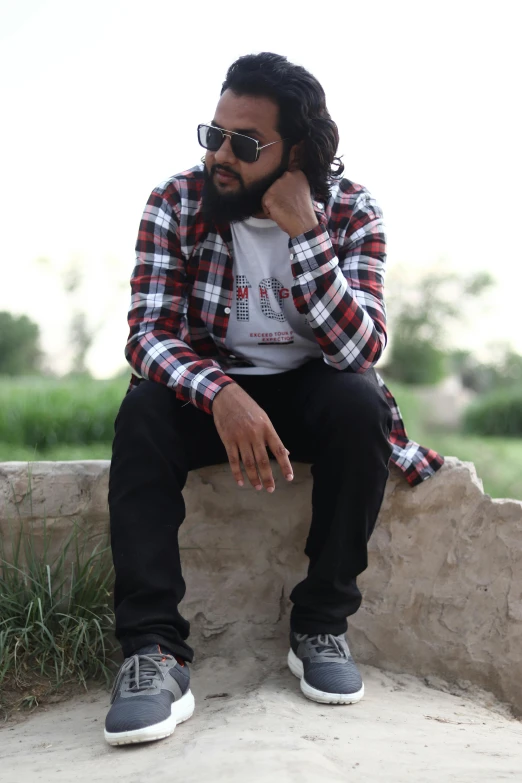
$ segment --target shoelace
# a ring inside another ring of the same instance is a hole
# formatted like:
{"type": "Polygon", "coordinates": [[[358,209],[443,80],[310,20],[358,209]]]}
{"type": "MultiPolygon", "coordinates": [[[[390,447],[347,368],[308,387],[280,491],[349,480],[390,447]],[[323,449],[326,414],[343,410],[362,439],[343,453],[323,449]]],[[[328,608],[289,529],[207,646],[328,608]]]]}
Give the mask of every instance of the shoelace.
{"type": "Polygon", "coordinates": [[[153,687],[153,681],[155,676],[162,675],[160,662],[169,656],[162,654],[137,654],[130,657],[122,664],[115,681],[111,694],[111,704],[114,700],[125,676],[129,674],[129,686],[126,690],[134,693],[143,690],[153,687]]]}
{"type": "MultiPolygon", "coordinates": [[[[340,656],[348,660],[348,656],[339,639],[331,634],[318,634],[320,635],[308,636],[308,642],[316,653],[321,655],[325,658],[332,660],[338,660],[339,656],[340,656]]],[[[305,635],[298,635],[298,637],[304,638],[305,635]]]]}

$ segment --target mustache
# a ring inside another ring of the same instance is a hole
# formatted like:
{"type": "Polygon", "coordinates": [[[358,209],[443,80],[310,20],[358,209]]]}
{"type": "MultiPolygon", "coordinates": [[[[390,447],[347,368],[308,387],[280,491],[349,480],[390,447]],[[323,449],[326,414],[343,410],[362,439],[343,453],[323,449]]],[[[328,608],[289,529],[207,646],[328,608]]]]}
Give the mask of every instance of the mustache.
{"type": "Polygon", "coordinates": [[[213,177],[215,173],[221,171],[231,175],[238,179],[241,184],[243,184],[241,176],[226,166],[213,165],[211,169],[211,176],[213,177]]]}

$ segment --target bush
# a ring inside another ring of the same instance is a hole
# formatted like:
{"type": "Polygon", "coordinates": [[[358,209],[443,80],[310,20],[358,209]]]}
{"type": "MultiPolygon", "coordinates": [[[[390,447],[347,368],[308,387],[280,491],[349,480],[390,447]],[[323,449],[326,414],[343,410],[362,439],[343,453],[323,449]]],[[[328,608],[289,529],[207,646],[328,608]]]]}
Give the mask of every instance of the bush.
{"type": "Polygon", "coordinates": [[[394,338],[388,367],[389,375],[393,378],[403,383],[413,385],[432,385],[437,383],[445,377],[447,371],[446,362],[446,355],[428,340],[418,339],[414,337],[408,338],[399,336],[394,338]]]}
{"type": "Polygon", "coordinates": [[[28,707],[37,706],[39,700],[58,688],[70,683],[86,684],[88,678],[101,678],[108,684],[114,668],[111,659],[114,649],[108,639],[113,626],[113,613],[110,607],[113,572],[108,548],[93,547],[87,535],[75,526],[58,556],[49,557],[51,538],[44,523],[43,552],[38,555],[33,529],[29,527],[19,533],[12,546],[13,551],[7,560],[4,547],[0,544],[0,690],[3,709],[7,712],[17,705],[28,707]]]}
{"type": "Polygon", "coordinates": [[[468,351],[461,350],[452,352],[450,356],[451,371],[459,376],[464,387],[472,390],[480,394],[484,394],[499,389],[517,387],[522,388],[522,355],[517,353],[509,346],[498,346],[496,362],[484,363],[480,362],[475,356],[468,351]]]}
{"type": "Polygon", "coordinates": [[[464,430],[469,433],[487,436],[497,436],[522,437],[522,389],[519,387],[502,389],[483,396],[476,400],[467,410],[464,419],[464,430]]]}
{"type": "Polygon", "coordinates": [[[0,315],[0,375],[14,376],[37,371],[41,362],[42,354],[39,345],[39,327],[25,315],[17,317],[8,312],[2,311],[0,315]]]}
{"type": "Polygon", "coordinates": [[[0,384],[0,442],[45,450],[60,444],[87,444],[112,441],[114,434],[114,421],[128,384],[128,377],[100,381],[77,378],[62,380],[37,377],[20,379],[3,379],[0,384]]]}

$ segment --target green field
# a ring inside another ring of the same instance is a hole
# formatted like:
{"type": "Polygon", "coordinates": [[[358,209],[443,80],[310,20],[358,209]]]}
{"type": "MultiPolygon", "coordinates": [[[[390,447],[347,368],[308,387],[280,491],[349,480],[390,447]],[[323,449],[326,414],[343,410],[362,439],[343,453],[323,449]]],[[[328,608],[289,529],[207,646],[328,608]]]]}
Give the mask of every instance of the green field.
{"type": "MultiPolygon", "coordinates": [[[[110,459],[114,420],[127,388],[129,374],[110,381],[97,381],[81,379],[49,380],[43,378],[5,379],[0,380],[0,461],[10,461],[110,459]]],[[[410,437],[446,455],[473,462],[488,494],[496,498],[510,498],[522,499],[522,438],[478,437],[455,432],[428,431],[424,425],[421,404],[412,387],[403,387],[394,383],[393,392],[399,404],[410,437]]]]}

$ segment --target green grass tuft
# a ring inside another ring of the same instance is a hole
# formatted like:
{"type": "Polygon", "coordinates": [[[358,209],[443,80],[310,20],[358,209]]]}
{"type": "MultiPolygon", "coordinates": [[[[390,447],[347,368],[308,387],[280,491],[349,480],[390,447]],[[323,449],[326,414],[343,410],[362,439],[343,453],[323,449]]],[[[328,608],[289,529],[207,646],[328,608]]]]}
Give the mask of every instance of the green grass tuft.
{"type": "Polygon", "coordinates": [[[56,556],[50,556],[51,536],[44,522],[42,546],[39,554],[32,525],[21,528],[13,540],[12,550],[7,558],[4,543],[0,544],[0,705],[7,714],[16,707],[33,707],[44,697],[64,686],[78,682],[85,687],[88,679],[103,680],[107,686],[114,672],[111,656],[116,650],[110,638],[113,627],[111,588],[113,576],[110,548],[97,546],[77,524],[56,556]]]}

